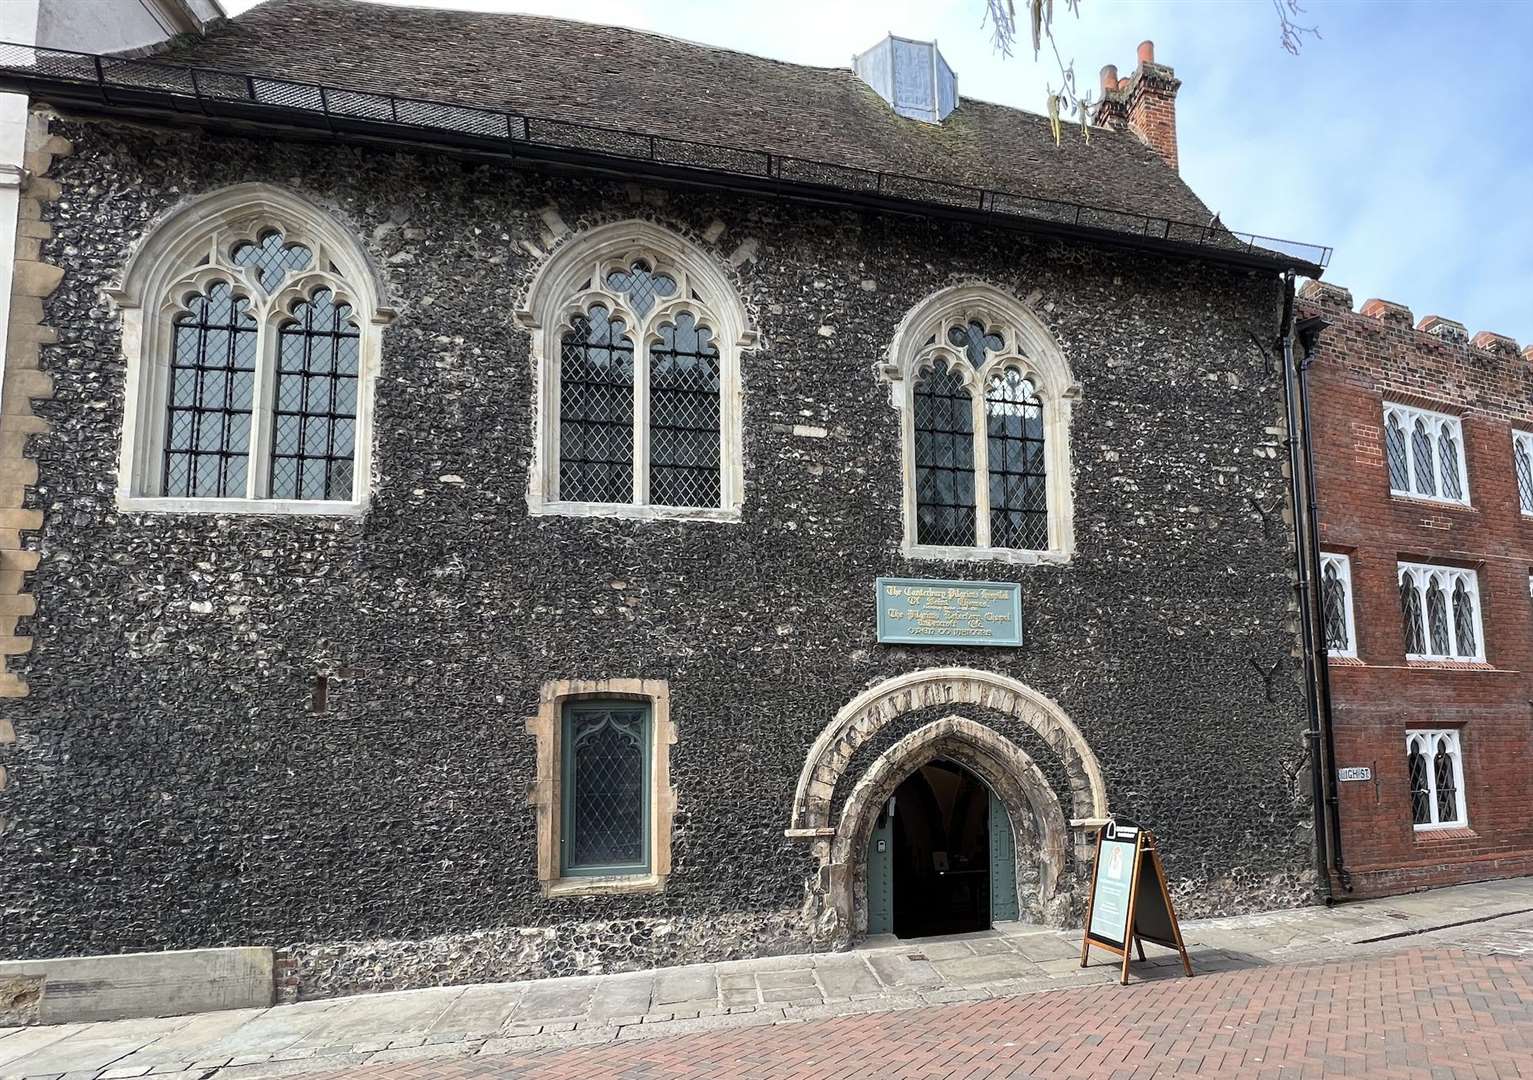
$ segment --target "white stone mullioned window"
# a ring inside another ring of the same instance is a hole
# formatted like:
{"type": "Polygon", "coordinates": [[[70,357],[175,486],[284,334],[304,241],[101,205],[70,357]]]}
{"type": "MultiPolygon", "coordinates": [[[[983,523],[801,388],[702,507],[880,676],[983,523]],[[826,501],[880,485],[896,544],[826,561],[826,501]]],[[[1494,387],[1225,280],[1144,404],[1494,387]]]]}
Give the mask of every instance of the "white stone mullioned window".
{"type": "Polygon", "coordinates": [[[1459,731],[1453,729],[1407,730],[1406,739],[1408,774],[1411,791],[1412,821],[1416,831],[1468,827],[1464,789],[1462,756],[1459,731]]]}
{"type": "Polygon", "coordinates": [[[1079,391],[1063,353],[1038,316],[1024,303],[992,285],[972,283],[939,290],[915,306],[902,322],[878,374],[890,383],[893,403],[901,412],[904,485],[904,554],[914,558],[961,560],[987,559],[1019,563],[1066,562],[1074,550],[1069,447],[1070,411],[1079,391]]]}
{"type": "Polygon", "coordinates": [[[1457,660],[1483,662],[1485,658],[1477,575],[1474,570],[1428,564],[1398,563],[1398,573],[1406,657],[1415,660],[1457,660]]]}
{"type": "Polygon", "coordinates": [[[1329,655],[1335,657],[1355,658],[1357,654],[1350,561],[1347,555],[1335,553],[1321,553],[1321,595],[1326,643],[1329,655]]]}
{"type": "Polygon", "coordinates": [[[537,394],[536,457],[529,481],[528,504],[532,513],[738,522],[743,498],[740,353],[757,341],[737,292],[715,259],[684,238],[648,221],[622,221],[596,227],[565,241],[537,273],[518,321],[531,332],[537,394]]]}
{"type": "Polygon", "coordinates": [[[1386,458],[1391,494],[1468,505],[1470,500],[1461,418],[1406,405],[1384,402],[1384,427],[1386,458]]]}
{"type": "Polygon", "coordinates": [[[120,286],[108,292],[122,312],[127,379],[117,501],[122,510],[204,513],[357,514],[365,508],[370,489],[372,400],[380,362],[380,332],[393,313],[382,305],[376,272],[357,240],[326,212],[292,191],[254,182],[222,189],[181,205],[147,234],[128,262],[120,286]]]}
{"type": "Polygon", "coordinates": [[[1533,515],[1533,432],[1514,430],[1512,434],[1514,465],[1517,481],[1520,508],[1523,515],[1533,515]]]}

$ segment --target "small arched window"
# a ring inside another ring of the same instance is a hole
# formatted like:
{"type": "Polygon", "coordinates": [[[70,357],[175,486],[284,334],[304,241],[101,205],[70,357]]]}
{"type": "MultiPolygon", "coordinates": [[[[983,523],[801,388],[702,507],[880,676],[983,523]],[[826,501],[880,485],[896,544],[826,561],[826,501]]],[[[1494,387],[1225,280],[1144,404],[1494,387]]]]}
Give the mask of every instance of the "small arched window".
{"type": "Polygon", "coordinates": [[[1328,652],[1330,656],[1353,657],[1357,656],[1357,643],[1355,638],[1352,591],[1350,576],[1350,560],[1347,555],[1335,553],[1322,553],[1321,558],[1322,571],[1321,590],[1324,628],[1328,652]]]}
{"type": "Polygon", "coordinates": [[[1068,441],[1070,408],[1076,389],[1063,355],[1037,317],[1016,299],[988,286],[975,284],[944,290],[923,301],[904,319],[880,373],[892,383],[904,418],[906,531],[905,551],[912,556],[956,559],[995,558],[1018,562],[1066,560],[1073,549],[1068,441]]]}
{"type": "Polygon", "coordinates": [[[1478,600],[1478,578],[1475,570],[1427,564],[1399,563],[1398,568],[1405,648],[1407,659],[1485,661],[1478,600]]]}
{"type": "Polygon", "coordinates": [[[1412,823],[1417,831],[1467,826],[1467,813],[1463,790],[1463,766],[1459,732],[1453,729],[1407,731],[1407,761],[1411,800],[1412,823]]]}
{"type": "Polygon", "coordinates": [[[115,297],[123,311],[124,344],[129,372],[118,502],[124,509],[190,512],[339,513],[359,511],[366,503],[370,452],[370,398],[378,362],[378,330],[391,314],[380,306],[373,271],[358,243],[322,211],[286,191],[252,183],[230,188],[188,203],[149,235],[131,259],[115,297]]]}
{"type": "Polygon", "coordinates": [[[1401,404],[1384,402],[1384,425],[1386,460],[1391,492],[1397,495],[1467,504],[1469,500],[1466,467],[1463,450],[1462,422],[1458,417],[1401,404]]]}
{"type": "Polygon", "coordinates": [[[714,260],[685,240],[649,223],[633,221],[601,226],[566,242],[537,274],[519,319],[531,331],[538,374],[538,456],[529,485],[528,507],[535,513],[737,520],[743,495],[739,352],[755,342],[737,294],[714,260]]]}

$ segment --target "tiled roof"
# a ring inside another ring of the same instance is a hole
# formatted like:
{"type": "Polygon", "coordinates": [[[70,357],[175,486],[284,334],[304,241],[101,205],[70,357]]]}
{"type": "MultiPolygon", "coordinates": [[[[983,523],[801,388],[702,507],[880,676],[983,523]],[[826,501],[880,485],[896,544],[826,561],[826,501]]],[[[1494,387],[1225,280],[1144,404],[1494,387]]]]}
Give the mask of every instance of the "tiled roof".
{"type": "Polygon", "coordinates": [[[555,18],[387,6],[348,0],[268,0],[237,18],[216,25],[203,38],[175,40],[159,59],[271,75],[302,81],[474,105],[740,147],[1195,223],[1208,221],[1210,211],[1172,169],[1133,135],[1094,128],[1089,146],[1074,128],[1056,148],[1044,116],[967,98],[940,126],[900,117],[848,69],[811,68],[633,30],[555,18]]]}

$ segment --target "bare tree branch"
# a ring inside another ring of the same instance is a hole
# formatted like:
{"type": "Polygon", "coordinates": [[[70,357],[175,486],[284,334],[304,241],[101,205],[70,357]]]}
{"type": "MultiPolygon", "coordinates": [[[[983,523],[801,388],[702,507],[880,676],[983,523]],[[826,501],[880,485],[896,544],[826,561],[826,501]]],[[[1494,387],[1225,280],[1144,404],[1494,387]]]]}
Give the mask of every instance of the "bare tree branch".
{"type": "Polygon", "coordinates": [[[1295,21],[1296,17],[1303,15],[1305,9],[1300,6],[1298,0],[1271,0],[1279,19],[1282,47],[1293,56],[1300,53],[1305,35],[1313,36],[1317,40],[1321,39],[1318,27],[1301,25],[1295,21]]]}

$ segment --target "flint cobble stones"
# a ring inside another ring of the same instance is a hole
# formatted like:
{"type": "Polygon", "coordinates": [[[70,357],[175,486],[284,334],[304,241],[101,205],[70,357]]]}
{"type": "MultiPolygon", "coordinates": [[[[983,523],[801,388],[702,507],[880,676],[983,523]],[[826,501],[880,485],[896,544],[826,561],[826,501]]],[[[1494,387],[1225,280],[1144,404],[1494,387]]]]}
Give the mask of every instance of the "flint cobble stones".
{"type": "MultiPolygon", "coordinates": [[[[40,472],[27,506],[41,512],[31,654],[16,659],[31,695],[7,704],[19,741],[0,750],[9,777],[0,810],[15,826],[0,839],[0,957],[256,944],[277,948],[287,996],[575,974],[803,951],[817,944],[801,909],[817,864],[808,846],[783,837],[807,747],[839,708],[872,682],[921,667],[967,665],[1007,672],[1060,702],[1103,761],[1112,807],[1156,827],[1184,915],[1302,902],[1309,894],[1301,698],[1290,628],[1287,538],[1262,507],[1281,507],[1285,489],[1271,428],[1281,411],[1277,379],[1251,340],[1276,333],[1279,286],[1257,275],[937,223],[530,172],[415,153],[251,140],[61,119],[52,124],[76,149],[57,163],[44,257],[67,268],[45,311],[59,338],[40,352],[56,396],[35,406],[51,427],[28,444],[40,472]],[[119,319],[101,296],[150,225],[190,195],[251,179],[285,185],[326,207],[368,247],[399,317],[383,332],[371,509],[360,519],[119,514],[113,501],[124,401],[119,319]],[[525,506],[534,417],[528,338],[511,317],[547,243],[546,206],[574,230],[625,217],[651,217],[727,260],[763,345],[743,355],[746,504],[739,525],[528,517],[525,506]],[[938,287],[981,278],[1028,300],[1061,343],[1081,387],[1071,428],[1077,554],[1067,567],[915,562],[902,558],[899,420],[873,370],[905,312],[938,287]],[[548,900],[536,881],[532,740],[523,729],[544,680],[579,677],[666,678],[678,731],[670,772],[678,794],[670,876],[662,893],[548,900]],[[871,584],[878,574],[1022,581],[1026,646],[1016,650],[878,646],[871,584]],[[328,711],[308,712],[312,679],[330,675],[328,711]]],[[[1042,742],[1025,746],[1061,785],[1059,766],[1042,742]]]]}

